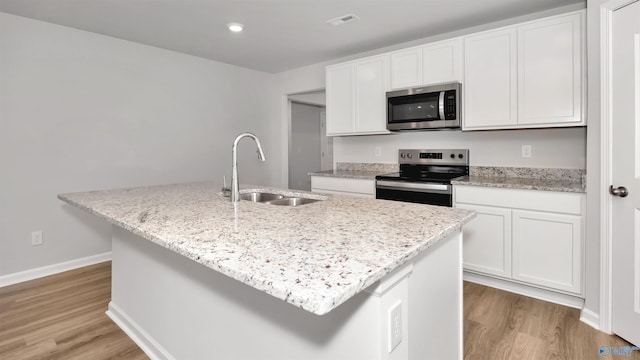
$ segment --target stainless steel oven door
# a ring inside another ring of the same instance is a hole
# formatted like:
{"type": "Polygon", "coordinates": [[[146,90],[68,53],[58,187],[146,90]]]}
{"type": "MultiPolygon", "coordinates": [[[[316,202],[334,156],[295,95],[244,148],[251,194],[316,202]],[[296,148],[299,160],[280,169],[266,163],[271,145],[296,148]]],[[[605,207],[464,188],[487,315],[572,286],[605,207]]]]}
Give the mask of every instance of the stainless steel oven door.
{"type": "Polygon", "coordinates": [[[376,183],[376,199],[382,199],[409,202],[452,207],[452,186],[448,184],[431,183],[379,180],[376,183]]]}

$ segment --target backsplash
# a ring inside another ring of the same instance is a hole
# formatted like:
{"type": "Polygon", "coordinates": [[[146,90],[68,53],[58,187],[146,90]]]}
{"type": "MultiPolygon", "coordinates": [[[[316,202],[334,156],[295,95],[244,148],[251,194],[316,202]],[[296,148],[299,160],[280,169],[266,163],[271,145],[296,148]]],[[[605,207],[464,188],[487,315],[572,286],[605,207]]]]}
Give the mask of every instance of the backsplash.
{"type": "Polygon", "coordinates": [[[505,167],[479,166],[471,166],[469,171],[471,176],[486,177],[499,177],[522,178],[571,181],[584,183],[586,172],[584,169],[570,169],[548,168],[505,167]]]}
{"type": "Polygon", "coordinates": [[[336,162],[336,170],[341,171],[365,171],[385,173],[391,173],[399,171],[399,165],[396,163],[358,163],[336,162]]]}

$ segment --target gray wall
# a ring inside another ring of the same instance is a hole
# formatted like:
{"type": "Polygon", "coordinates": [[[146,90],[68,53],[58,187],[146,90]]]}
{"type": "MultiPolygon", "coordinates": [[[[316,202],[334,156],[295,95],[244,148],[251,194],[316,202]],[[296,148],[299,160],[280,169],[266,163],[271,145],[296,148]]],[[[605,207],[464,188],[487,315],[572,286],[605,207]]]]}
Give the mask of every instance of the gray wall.
{"type": "Polygon", "coordinates": [[[279,143],[274,143],[272,127],[268,120],[274,109],[274,75],[259,72],[43,22],[0,13],[0,276],[111,251],[110,227],[103,221],[62,203],[55,197],[58,193],[143,185],[221,179],[223,174],[230,175],[231,144],[236,134],[242,131],[253,131],[262,139],[268,162],[257,161],[254,144],[240,144],[241,181],[269,185],[280,180],[279,143]],[[43,230],[44,242],[42,246],[31,246],[30,235],[33,230],[43,230]]]}
{"type": "Polygon", "coordinates": [[[320,115],[324,108],[317,106],[303,104],[291,102],[291,131],[289,161],[289,188],[294,189],[309,191],[311,190],[311,180],[307,173],[320,170],[321,166],[320,156],[321,138],[321,120],[320,115]]]}

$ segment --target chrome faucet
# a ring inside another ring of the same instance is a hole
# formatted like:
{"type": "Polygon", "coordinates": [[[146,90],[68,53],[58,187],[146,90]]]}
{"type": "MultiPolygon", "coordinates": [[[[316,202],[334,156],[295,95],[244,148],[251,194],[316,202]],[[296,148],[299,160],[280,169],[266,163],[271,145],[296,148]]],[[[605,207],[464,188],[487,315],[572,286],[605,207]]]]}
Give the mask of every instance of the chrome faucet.
{"type": "Polygon", "coordinates": [[[237,154],[237,147],[240,140],[245,137],[250,137],[256,142],[257,148],[258,157],[263,163],[266,159],[263,152],[261,144],[259,140],[255,135],[251,133],[246,132],[238,135],[235,139],[233,143],[232,150],[232,167],[231,202],[235,203],[240,200],[239,193],[238,167],[237,154]]]}

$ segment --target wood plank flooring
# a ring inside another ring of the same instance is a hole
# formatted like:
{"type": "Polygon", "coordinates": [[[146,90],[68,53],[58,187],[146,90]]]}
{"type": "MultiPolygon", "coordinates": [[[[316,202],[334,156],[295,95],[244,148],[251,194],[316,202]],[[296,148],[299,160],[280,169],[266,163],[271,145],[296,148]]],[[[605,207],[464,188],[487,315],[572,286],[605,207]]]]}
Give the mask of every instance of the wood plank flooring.
{"type": "Polygon", "coordinates": [[[620,355],[601,356],[599,352],[601,346],[619,347],[631,345],[620,338],[600,332],[583,323],[579,319],[580,314],[579,310],[467,282],[464,286],[464,337],[465,359],[472,360],[525,359],[535,360],[540,359],[576,360],[601,359],[640,359],[640,351],[633,351],[630,356],[620,355]]]}
{"type": "Polygon", "coordinates": [[[148,359],[132,340],[104,314],[111,296],[111,262],[106,262],[27,282],[0,288],[0,359],[93,359],[148,359]]]}
{"type": "MultiPolygon", "coordinates": [[[[42,359],[149,359],[104,313],[110,298],[111,274],[111,262],[95,265],[7,287],[0,288],[0,360],[42,359]]],[[[640,351],[635,351],[631,356],[613,355],[603,357],[598,354],[601,346],[621,347],[630,345],[620,338],[599,332],[579,321],[579,310],[569,308],[471,283],[465,283],[464,314],[465,360],[531,359],[584,360],[593,359],[629,359],[640,360],[640,351]]]]}

